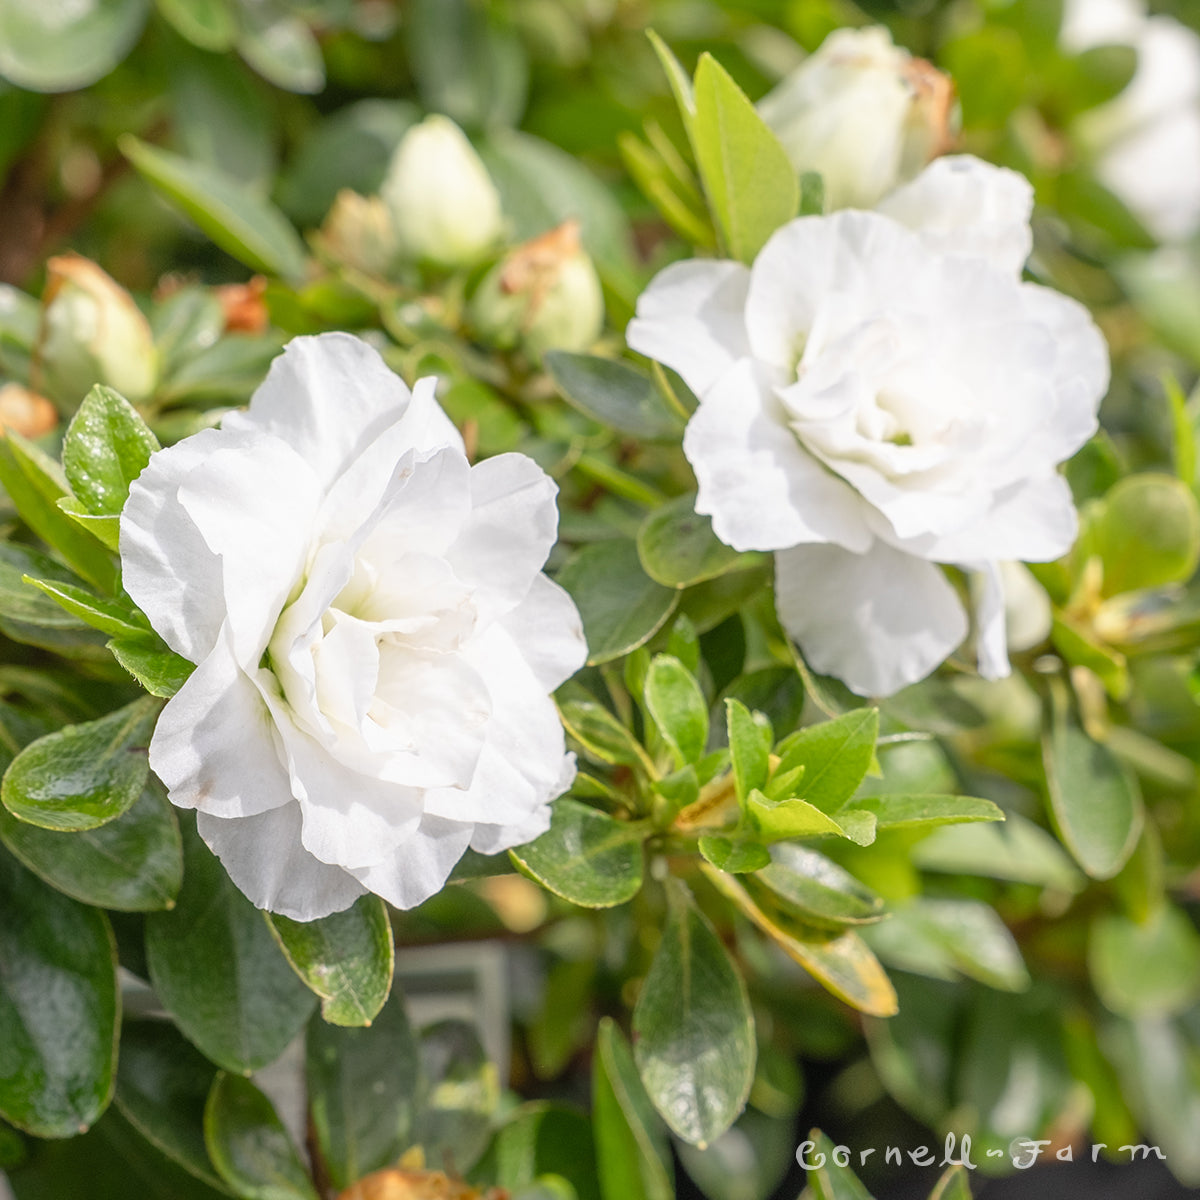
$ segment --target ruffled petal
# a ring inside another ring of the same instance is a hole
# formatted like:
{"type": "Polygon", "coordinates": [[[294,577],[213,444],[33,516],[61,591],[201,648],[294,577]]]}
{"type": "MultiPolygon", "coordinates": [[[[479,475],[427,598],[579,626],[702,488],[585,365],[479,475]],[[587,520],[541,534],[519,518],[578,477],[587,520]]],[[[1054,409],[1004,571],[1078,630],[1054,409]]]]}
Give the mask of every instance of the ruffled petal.
{"type": "Polygon", "coordinates": [[[418,828],[399,847],[372,865],[356,869],[352,873],[361,884],[401,910],[415,907],[441,890],[449,875],[469,844],[472,834],[472,826],[426,814],[418,828]]]}
{"type": "Polygon", "coordinates": [[[501,625],[513,640],[541,688],[551,693],[584,666],[588,650],[577,606],[565,590],[539,572],[521,603],[502,618],[501,625]]]}
{"type": "Polygon", "coordinates": [[[627,325],[626,340],[631,348],[674,369],[697,395],[701,397],[732,364],[749,353],[744,313],[750,271],[739,263],[707,260],[691,260],[671,265],[657,275],[638,299],[636,317],[627,325]]]}
{"type": "Polygon", "coordinates": [[[850,486],[827,470],[800,446],[775,395],[751,360],[741,360],[706,395],[685,431],[683,447],[699,484],[696,511],[712,517],[714,531],[722,541],[738,550],[776,550],[803,543],[830,541],[854,550],[864,550],[873,540],[864,518],[864,503],[850,486]]]}
{"type": "Polygon", "coordinates": [[[149,766],[167,787],[171,801],[181,808],[195,808],[223,818],[250,816],[294,802],[286,767],[277,746],[274,718],[255,683],[238,666],[227,633],[223,635],[159,716],[149,750],[149,766]]]}
{"type": "Polygon", "coordinates": [[[223,864],[234,883],[257,907],[300,921],[311,921],[348,908],[367,889],[343,868],[322,863],[304,850],[300,838],[300,813],[297,806],[290,805],[245,818],[224,819],[201,812],[197,819],[197,831],[223,864]]]}
{"type": "Polygon", "coordinates": [[[992,165],[967,154],[934,159],[913,181],[896,189],[876,206],[878,211],[915,231],[934,252],[985,258],[1006,273],[1019,275],[1032,249],[1031,217],[1034,199],[1032,185],[1018,172],[992,165]]]}
{"type": "Polygon", "coordinates": [[[776,553],[776,606],[781,622],[815,670],[838,677],[860,696],[887,696],[927,676],[963,641],[969,629],[966,614],[953,588],[936,566],[878,541],[866,554],[853,554],[834,546],[804,546],[776,553]]]}

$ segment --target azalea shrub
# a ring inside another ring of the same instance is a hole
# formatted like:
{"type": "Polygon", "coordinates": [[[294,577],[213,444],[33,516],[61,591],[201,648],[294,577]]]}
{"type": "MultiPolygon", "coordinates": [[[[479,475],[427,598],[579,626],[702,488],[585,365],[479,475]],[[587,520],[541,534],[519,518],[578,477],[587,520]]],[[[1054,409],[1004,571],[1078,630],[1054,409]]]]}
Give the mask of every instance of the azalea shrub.
{"type": "Polygon", "coordinates": [[[797,0],[311,0],[115,0],[76,7],[0,0],[0,883],[0,1170],[16,1200],[243,1197],[250,1200],[841,1200],[912,1184],[943,1200],[1035,1162],[1157,1159],[1184,1184],[1200,1184],[1200,458],[1200,28],[1191,7],[1129,0],[797,0]]]}

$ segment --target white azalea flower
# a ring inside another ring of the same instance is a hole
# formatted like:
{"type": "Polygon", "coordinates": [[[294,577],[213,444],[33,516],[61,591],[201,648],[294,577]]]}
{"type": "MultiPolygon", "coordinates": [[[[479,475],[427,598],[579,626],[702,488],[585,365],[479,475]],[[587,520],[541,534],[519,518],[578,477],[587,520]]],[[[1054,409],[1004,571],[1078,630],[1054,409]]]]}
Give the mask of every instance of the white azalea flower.
{"type": "Polygon", "coordinates": [[[1120,198],[1158,240],[1185,240],[1200,227],[1200,35],[1167,15],[1147,16],[1143,0],[1066,0],[1060,38],[1063,47],[1074,54],[1101,45],[1130,45],[1137,51],[1138,63],[1132,80],[1116,98],[1082,116],[1080,133],[1096,157],[1095,172],[1100,181],[1120,198]]]}
{"type": "Polygon", "coordinates": [[[557,535],[556,486],[528,457],[507,453],[472,467],[427,378],[411,392],[366,344],[345,334],[292,341],[244,412],[155,455],[133,486],[120,524],[124,586],[170,646],[198,667],[158,720],[149,760],[177,805],[198,810],[198,830],[254,904],[305,921],[342,909],[368,889],[403,908],[438,892],[467,845],[488,854],[527,841],[548,828],[548,802],[568,787],[574,770],[550,693],[582,664],[586,651],[578,614],[568,595],[539,572],[557,535]]]}
{"type": "Polygon", "coordinates": [[[777,136],[798,171],[817,171],[823,176],[827,208],[871,207],[902,182],[912,179],[933,156],[946,148],[955,96],[951,79],[892,43],[888,29],[878,26],[865,29],[839,29],[758,104],[760,114],[777,136]]]}
{"type": "Polygon", "coordinates": [[[876,212],[850,211],[792,221],[773,235],[750,269],[733,262],[693,260],[671,266],[652,281],[628,330],[629,345],[677,370],[701,400],[683,440],[699,483],[697,511],[711,516],[717,537],[737,549],[776,551],[776,602],[781,620],[817,670],[836,675],[861,694],[889,694],[931,672],[969,632],[965,610],[939,563],[982,573],[977,646],[982,673],[994,677],[1008,672],[999,560],[1050,561],[1070,548],[1077,521],[1069,489],[1055,468],[1092,434],[1109,375],[1105,344],[1083,306],[1047,289],[1020,281],[1033,195],[1022,177],[966,157],[939,160],[876,212]]]}

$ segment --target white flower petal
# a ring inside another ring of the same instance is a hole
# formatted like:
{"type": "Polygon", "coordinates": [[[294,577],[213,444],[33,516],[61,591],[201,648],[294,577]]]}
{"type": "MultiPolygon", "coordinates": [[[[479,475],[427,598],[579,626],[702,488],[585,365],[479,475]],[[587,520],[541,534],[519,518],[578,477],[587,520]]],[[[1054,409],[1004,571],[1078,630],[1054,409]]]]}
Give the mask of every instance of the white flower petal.
{"type": "Polygon", "coordinates": [[[471,509],[446,557],[460,579],[473,588],[473,600],[484,623],[513,610],[524,598],[556,542],[558,521],[557,485],[533,460],[522,454],[508,452],[472,466],[469,477],[471,509]]]}
{"type": "Polygon", "coordinates": [[[219,561],[177,499],[181,483],[216,448],[229,442],[218,430],[205,430],[175,446],[156,452],[132,486],[121,516],[120,537],[123,587],[171,648],[195,664],[205,657],[215,644],[226,613],[219,561]]]}
{"type": "Polygon", "coordinates": [[[161,713],[148,751],[151,768],[167,787],[171,801],[181,808],[196,808],[225,818],[248,816],[294,802],[287,771],[277,746],[274,720],[260,693],[236,662],[228,635],[224,634],[161,713]]]}
{"type": "Polygon", "coordinates": [[[976,564],[971,581],[971,588],[975,612],[976,635],[975,639],[978,670],[983,678],[993,680],[1007,677],[1011,672],[1008,654],[1004,586],[999,564],[994,560],[976,564]]]}
{"type": "Polygon", "coordinates": [[[750,272],[741,264],[708,260],[692,260],[671,265],[657,275],[638,299],[637,314],[626,329],[626,341],[631,348],[674,369],[698,396],[702,396],[735,361],[749,353],[744,314],[750,272]]]}
{"type": "Polygon", "coordinates": [[[584,666],[588,650],[577,608],[567,591],[540,573],[523,600],[501,619],[501,624],[519,648],[522,656],[543,689],[552,692],[584,666]]]}
{"type": "Polygon", "coordinates": [[[952,587],[937,567],[878,541],[866,554],[853,554],[834,546],[804,546],[776,552],[776,606],[781,622],[815,670],[841,678],[853,691],[865,696],[887,696],[928,675],[962,642],[968,631],[967,616],[952,587]]]}
{"type": "Polygon", "coordinates": [[[864,550],[873,540],[863,515],[864,504],[850,487],[801,448],[774,393],[751,361],[742,360],[723,376],[702,401],[685,430],[683,447],[698,480],[697,512],[712,516],[714,531],[722,541],[738,550],[772,550],[809,542],[832,541],[852,549],[864,550]]]}
{"type": "Polygon", "coordinates": [[[352,873],[364,886],[398,908],[407,909],[415,907],[439,892],[470,842],[473,826],[427,814],[419,826],[399,847],[372,865],[355,869],[352,873]]]}
{"type": "Polygon", "coordinates": [[[519,824],[499,825],[480,823],[475,825],[470,844],[471,848],[480,854],[491,855],[531,842],[548,830],[551,822],[551,805],[545,804],[519,824]]]}
{"type": "MultiPolygon", "coordinates": [[[[327,488],[410,408],[416,398],[369,344],[345,333],[294,338],[272,365],[266,379],[254,395],[249,412],[228,414],[223,428],[270,433],[290,444],[309,464],[327,488]]],[[[449,419],[432,405],[429,393],[417,407],[411,427],[410,448],[426,451],[462,442],[449,419]]]]}
{"type": "Polygon", "coordinates": [[[983,257],[1002,270],[1019,275],[1032,249],[1031,215],[1033,208],[1033,189],[1027,179],[1015,171],[992,165],[967,154],[934,159],[914,180],[896,189],[876,206],[876,210],[917,232],[935,252],[983,257]]]}
{"type": "Polygon", "coordinates": [[[224,819],[201,812],[197,819],[197,831],[221,861],[234,883],[257,907],[300,921],[312,921],[346,909],[368,890],[343,868],[322,863],[304,850],[300,840],[300,811],[294,804],[249,817],[224,819]]]}

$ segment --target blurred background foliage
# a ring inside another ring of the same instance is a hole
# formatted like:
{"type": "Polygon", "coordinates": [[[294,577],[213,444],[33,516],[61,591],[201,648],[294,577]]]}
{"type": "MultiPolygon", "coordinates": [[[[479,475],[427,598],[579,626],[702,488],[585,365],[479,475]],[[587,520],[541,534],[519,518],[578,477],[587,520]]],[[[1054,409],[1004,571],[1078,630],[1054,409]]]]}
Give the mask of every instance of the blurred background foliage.
{"type": "MultiPolygon", "coordinates": [[[[578,352],[621,358],[621,331],[646,280],[669,260],[716,246],[667,77],[645,31],[653,27],[689,71],[709,51],[752,101],[761,98],[836,27],[876,23],[955,78],[962,113],[957,147],[1026,173],[1038,195],[1030,275],[1088,303],[1112,346],[1114,378],[1098,434],[1067,468],[1084,520],[1077,550],[1029,582],[1046,617],[1010,680],[988,686],[956,667],[883,703],[849,802],[865,811],[877,795],[966,795],[998,804],[1007,822],[884,830],[872,847],[841,840],[820,868],[837,901],[831,929],[856,928],[891,976],[899,1013],[792,953],[751,889],[710,885],[732,847],[686,848],[696,895],[670,919],[717,930],[747,979],[758,1049],[744,1115],[708,1148],[665,1130],[641,1093],[624,1033],[669,917],[659,877],[642,885],[641,847],[608,878],[564,879],[556,862],[522,861],[546,892],[502,863],[464,864],[458,884],[413,913],[390,915],[398,945],[496,938],[508,947],[515,1032],[511,1080],[498,1080],[468,1027],[412,1029],[396,1003],[367,1031],[309,1026],[307,1147],[328,1196],[419,1143],[427,1161],[529,1197],[661,1198],[693,1187],[715,1200],[861,1195],[846,1178],[802,1178],[792,1159],[804,1129],[817,1124],[854,1146],[913,1145],[971,1131],[979,1156],[1022,1135],[1066,1145],[1157,1143],[1179,1179],[1200,1182],[1200,702],[1196,379],[1200,364],[1200,249],[1186,239],[1164,247],[1097,178],[1080,119],[1121,92],[1137,67],[1128,45],[1070,54],[1060,44],[1057,0],[78,0],[0,0],[0,421],[57,456],[67,421],[97,380],[122,392],[166,443],[246,401],[287,336],[338,327],[368,335],[405,379],[440,373],[443,403],[481,456],[521,447],[562,484],[561,578],[579,596],[607,578],[611,598],[585,614],[594,660],[560,699],[589,781],[574,796],[624,819],[671,797],[663,782],[734,741],[730,699],[768,715],[780,742],[802,722],[844,713],[858,703],[833,682],[798,676],[773,614],[761,561],[678,562],[654,550],[685,536],[667,503],[692,488],[677,440],[692,398],[674,381],[629,361],[614,375],[578,352]],[[505,229],[473,262],[447,265],[401,254],[387,211],[389,165],[404,136],[430,112],[448,115],[467,133],[500,193],[505,229]],[[689,760],[648,698],[647,674],[674,664],[701,698],[706,734],[689,760]],[[594,267],[607,314],[603,330],[540,317],[567,261],[584,254],[594,267]],[[489,273],[532,265],[537,301],[515,315],[485,306],[489,273]]],[[[113,1107],[85,1137],[41,1143],[0,1124],[0,1159],[20,1200],[54,1196],[127,1197],[132,1176],[152,1195],[311,1196],[313,1184],[267,1100],[240,1076],[278,1054],[316,1003],[286,972],[262,1055],[223,1054],[203,1028],[127,1018],[113,1107]]],[[[137,695],[96,634],[21,599],[20,575],[53,573],[8,505],[0,575],[5,754],[67,722],[94,719],[137,695]]],[[[6,896],[70,896],[110,915],[120,961],[134,979],[167,980],[168,922],[195,904],[166,866],[159,895],[85,894],[4,814],[6,896]]],[[[1192,2],[1152,6],[1200,29],[1192,2]]],[[[863,1173],[881,1196],[892,1183],[878,1158],[863,1173]]],[[[162,797],[147,790],[144,822],[165,821],[162,797]]],[[[228,897],[230,929],[254,921],[228,897]]]]}

